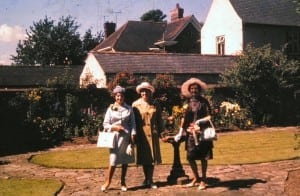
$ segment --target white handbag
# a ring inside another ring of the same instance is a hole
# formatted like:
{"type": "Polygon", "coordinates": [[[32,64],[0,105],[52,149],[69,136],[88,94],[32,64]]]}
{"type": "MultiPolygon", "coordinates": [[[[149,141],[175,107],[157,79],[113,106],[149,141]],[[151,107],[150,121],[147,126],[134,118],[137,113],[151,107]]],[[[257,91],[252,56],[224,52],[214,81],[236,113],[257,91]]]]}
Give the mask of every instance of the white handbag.
{"type": "MultiPolygon", "coordinates": [[[[210,127],[207,127],[207,128],[203,130],[199,138],[200,141],[206,140],[207,141],[213,140],[217,140],[217,134],[214,126],[211,120],[209,119],[210,120],[206,120],[210,123],[210,127]]],[[[199,123],[201,121],[199,120],[195,122],[199,123]]]]}
{"type": "Polygon", "coordinates": [[[104,148],[112,148],[114,147],[115,137],[115,132],[99,131],[97,143],[97,147],[104,148]]]}

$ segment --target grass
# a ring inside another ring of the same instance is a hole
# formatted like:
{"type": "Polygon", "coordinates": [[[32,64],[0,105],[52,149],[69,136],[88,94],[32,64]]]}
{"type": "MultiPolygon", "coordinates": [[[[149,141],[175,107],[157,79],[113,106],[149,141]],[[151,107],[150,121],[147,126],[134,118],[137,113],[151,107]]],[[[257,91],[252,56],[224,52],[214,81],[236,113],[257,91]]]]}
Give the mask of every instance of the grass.
{"type": "Polygon", "coordinates": [[[47,196],[51,196],[56,195],[63,186],[63,184],[61,181],[48,179],[22,179],[13,178],[9,179],[0,179],[0,195],[11,196],[42,196],[40,195],[47,196]]]}
{"type": "Polygon", "coordinates": [[[300,158],[300,150],[296,149],[297,143],[299,139],[295,137],[295,133],[290,131],[272,131],[268,132],[238,132],[235,134],[222,135],[219,140],[215,142],[214,155],[215,158],[209,163],[218,165],[223,164],[237,164],[254,163],[269,162],[290,159],[296,158],[300,158]]]}
{"type": "MultiPolygon", "coordinates": [[[[214,144],[214,159],[209,162],[210,165],[244,164],[266,162],[298,158],[300,158],[300,150],[296,148],[300,138],[295,136],[295,132],[291,131],[278,130],[278,131],[257,132],[253,131],[243,132],[238,132],[231,134],[219,134],[219,139],[214,144]]],[[[108,158],[109,154],[107,149],[96,148],[88,149],[49,152],[37,155],[32,157],[31,162],[48,167],[79,169],[96,168],[106,168],[108,165],[108,158]]],[[[162,151],[163,164],[172,164],[173,160],[173,149],[171,144],[167,143],[161,143],[161,153],[162,151]]],[[[186,157],[186,153],[184,149],[184,144],[182,143],[180,147],[181,162],[187,165],[186,157]]]]}

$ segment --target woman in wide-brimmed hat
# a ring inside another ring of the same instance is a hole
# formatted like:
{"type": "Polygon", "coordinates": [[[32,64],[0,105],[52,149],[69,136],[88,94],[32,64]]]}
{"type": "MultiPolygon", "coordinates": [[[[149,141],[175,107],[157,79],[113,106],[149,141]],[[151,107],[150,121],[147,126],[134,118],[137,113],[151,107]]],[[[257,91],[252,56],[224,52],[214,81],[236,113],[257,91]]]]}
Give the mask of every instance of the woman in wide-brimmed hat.
{"type": "Polygon", "coordinates": [[[145,178],[143,185],[154,189],[158,187],[153,181],[154,164],[161,164],[161,155],[159,142],[160,134],[163,130],[163,121],[161,115],[161,109],[158,103],[152,100],[152,95],[155,90],[151,84],[147,82],[143,82],[136,87],[136,93],[140,94],[140,98],[133,102],[132,106],[134,110],[135,115],[137,132],[136,136],[137,154],[137,164],[143,166],[143,170],[145,178]]]}
{"type": "Polygon", "coordinates": [[[200,118],[204,124],[201,124],[200,131],[203,131],[207,124],[204,123],[211,118],[211,108],[208,100],[200,95],[207,89],[207,85],[199,79],[195,78],[192,78],[183,83],[181,89],[182,95],[188,99],[188,108],[184,116],[183,122],[179,133],[175,137],[175,141],[179,141],[184,131],[187,133],[185,139],[186,143],[185,147],[187,152],[187,159],[189,163],[192,170],[193,178],[191,182],[185,186],[192,187],[196,185],[200,180],[199,190],[202,190],[206,188],[206,177],[208,162],[208,160],[213,158],[213,141],[201,141],[195,140],[195,133],[199,130],[195,130],[194,122],[200,118]],[[197,165],[196,160],[201,160],[201,164],[202,178],[199,177],[197,165]]]}
{"type": "Polygon", "coordinates": [[[183,96],[187,98],[200,93],[204,92],[207,88],[207,87],[206,83],[205,83],[199,79],[195,78],[190,78],[190,79],[183,83],[181,88],[181,92],[183,96]]]}

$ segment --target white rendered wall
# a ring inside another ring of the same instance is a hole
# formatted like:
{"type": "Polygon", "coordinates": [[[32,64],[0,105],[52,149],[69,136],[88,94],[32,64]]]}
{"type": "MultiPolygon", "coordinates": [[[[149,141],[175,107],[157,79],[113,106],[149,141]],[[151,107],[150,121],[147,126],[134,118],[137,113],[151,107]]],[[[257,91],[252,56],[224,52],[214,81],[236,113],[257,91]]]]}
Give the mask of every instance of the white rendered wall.
{"type": "Polygon", "coordinates": [[[225,36],[225,55],[235,55],[239,54],[243,49],[243,30],[242,21],[233,8],[229,0],[213,0],[211,7],[209,11],[204,25],[201,30],[201,54],[217,54],[216,43],[216,36],[225,36]]]}
{"type": "Polygon", "coordinates": [[[83,83],[86,82],[86,78],[89,78],[88,84],[96,84],[96,87],[99,88],[106,88],[106,77],[104,72],[101,66],[98,62],[94,55],[91,53],[89,53],[87,58],[85,62],[85,65],[82,72],[80,76],[80,85],[81,87],[85,87],[87,84],[83,83]]]}

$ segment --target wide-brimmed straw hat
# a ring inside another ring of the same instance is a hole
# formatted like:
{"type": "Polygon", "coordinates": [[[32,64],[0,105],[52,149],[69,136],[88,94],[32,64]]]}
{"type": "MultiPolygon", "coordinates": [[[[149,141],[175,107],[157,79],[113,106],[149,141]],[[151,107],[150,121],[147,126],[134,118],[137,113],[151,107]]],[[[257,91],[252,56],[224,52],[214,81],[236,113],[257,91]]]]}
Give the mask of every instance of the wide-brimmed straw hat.
{"type": "Polygon", "coordinates": [[[139,95],[142,89],[147,89],[151,91],[151,93],[154,93],[155,91],[154,87],[149,83],[147,82],[142,82],[141,84],[136,87],[136,91],[139,95]]]}
{"type": "Polygon", "coordinates": [[[197,78],[190,78],[190,79],[183,83],[181,87],[181,91],[182,95],[186,97],[190,97],[191,95],[190,90],[189,92],[189,88],[192,84],[196,84],[200,86],[201,87],[200,92],[201,92],[207,89],[207,87],[206,83],[205,83],[199,79],[197,78]]]}

